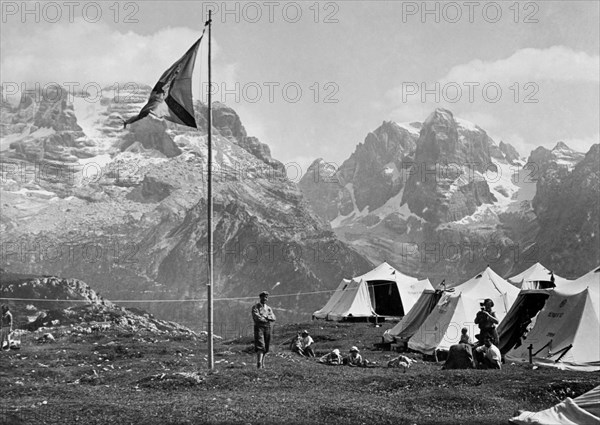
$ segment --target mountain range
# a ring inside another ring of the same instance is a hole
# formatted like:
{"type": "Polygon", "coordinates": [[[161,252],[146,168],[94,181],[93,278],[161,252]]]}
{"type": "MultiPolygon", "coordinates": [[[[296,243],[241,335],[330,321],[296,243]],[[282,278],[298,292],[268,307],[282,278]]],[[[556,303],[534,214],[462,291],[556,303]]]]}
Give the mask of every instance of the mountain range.
{"type": "Polygon", "coordinates": [[[482,128],[443,109],[437,109],[423,122],[398,123],[386,121],[367,136],[350,157],[337,168],[319,158],[313,162],[299,186],[317,214],[329,221],[337,236],[374,262],[386,260],[404,272],[421,277],[457,284],[480,272],[489,264],[501,275],[513,275],[540,260],[561,275],[577,277],[600,262],[598,222],[600,207],[598,197],[600,187],[598,145],[594,145],[586,155],[576,152],[560,141],[551,151],[541,146],[522,159],[514,147],[502,141],[498,144],[482,128]]]}
{"type": "MultiPolygon", "coordinates": [[[[66,276],[83,280],[113,300],[150,301],[136,304],[160,316],[199,328],[204,326],[207,273],[206,165],[207,161],[205,105],[196,104],[197,131],[150,117],[123,129],[122,119],[136,114],[145,102],[151,88],[140,85],[134,90],[117,94],[107,88],[100,102],[77,96],[70,101],[66,92],[44,96],[25,92],[18,106],[2,105],[2,218],[0,226],[3,236],[2,267],[12,272],[66,276]]],[[[214,204],[215,270],[215,325],[220,326],[246,326],[250,320],[250,308],[262,290],[272,290],[271,302],[281,320],[305,317],[321,306],[324,292],[345,277],[366,272],[373,265],[334,235],[329,224],[313,213],[297,186],[285,177],[283,165],[271,157],[269,147],[247,134],[236,112],[221,103],[213,106],[214,204]]]]}
{"type": "MultiPolygon", "coordinates": [[[[385,122],[371,133],[339,168],[316,159],[297,186],[286,177],[284,164],[272,157],[269,146],[248,135],[237,113],[225,104],[213,104],[215,244],[215,322],[223,326],[248,326],[250,307],[261,290],[271,290],[271,301],[281,321],[302,320],[322,306],[341,279],[359,275],[385,260],[406,274],[459,283],[479,272],[489,263],[499,274],[517,273],[538,260],[565,277],[577,276],[600,262],[598,248],[598,144],[584,155],[559,142],[553,150],[540,147],[524,160],[510,144],[493,141],[485,130],[442,109],[435,110],[424,122],[399,123],[385,122]]],[[[123,120],[137,113],[147,100],[151,87],[137,85],[118,91],[107,87],[96,100],[83,93],[73,95],[58,87],[43,94],[33,91],[23,93],[19,105],[11,105],[3,98],[0,106],[2,138],[0,142],[2,267],[12,272],[62,276],[85,281],[113,301],[131,301],[157,315],[198,329],[204,326],[207,275],[206,140],[206,105],[195,103],[198,131],[149,117],[123,129],[123,120]]]]}

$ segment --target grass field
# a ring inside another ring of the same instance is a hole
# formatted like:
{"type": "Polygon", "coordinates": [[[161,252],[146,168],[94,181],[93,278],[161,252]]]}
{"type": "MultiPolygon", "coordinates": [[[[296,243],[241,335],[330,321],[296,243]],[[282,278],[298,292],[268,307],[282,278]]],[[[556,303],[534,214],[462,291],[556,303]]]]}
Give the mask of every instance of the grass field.
{"type": "Polygon", "coordinates": [[[569,372],[507,363],[501,371],[441,371],[441,363],[422,361],[420,354],[409,354],[419,361],[404,373],[402,369],[387,369],[386,364],[396,353],[373,350],[373,345],[390,324],[377,328],[368,324],[342,324],[314,322],[278,327],[265,370],[255,370],[255,356],[250,351],[251,337],[216,343],[216,371],[208,372],[206,365],[206,342],[190,337],[169,338],[165,335],[120,333],[116,331],[82,337],[55,330],[56,343],[38,345],[35,333],[23,336],[21,349],[0,353],[0,381],[2,386],[0,424],[198,424],[203,423],[276,424],[505,424],[519,409],[538,410],[549,407],[568,396],[575,397],[599,384],[600,373],[569,372]],[[308,328],[316,341],[316,354],[323,354],[336,347],[346,354],[350,346],[357,345],[366,359],[377,362],[379,366],[369,369],[327,366],[291,355],[285,343],[297,330],[308,328]]]}

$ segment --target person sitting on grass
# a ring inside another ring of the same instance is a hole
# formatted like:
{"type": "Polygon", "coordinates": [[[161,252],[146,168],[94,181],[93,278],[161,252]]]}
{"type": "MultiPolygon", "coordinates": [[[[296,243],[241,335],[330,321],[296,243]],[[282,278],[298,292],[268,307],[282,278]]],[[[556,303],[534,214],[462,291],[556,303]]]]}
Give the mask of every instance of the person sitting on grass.
{"type": "Polygon", "coordinates": [[[304,357],[304,355],[302,347],[302,338],[300,334],[298,333],[292,340],[290,346],[291,351],[303,357],[304,357]]]}
{"type": "Polygon", "coordinates": [[[334,349],[329,353],[319,358],[318,362],[323,364],[332,365],[342,365],[343,363],[343,359],[340,353],[340,349],[334,349]]]}
{"type": "Polygon", "coordinates": [[[501,369],[501,354],[499,349],[492,343],[492,339],[489,337],[484,338],[484,346],[477,347],[475,351],[479,369],[501,369]]]}
{"type": "Polygon", "coordinates": [[[461,336],[459,342],[459,344],[472,344],[472,342],[468,334],[468,329],[465,327],[463,327],[461,331],[461,336]]]}
{"type": "Polygon", "coordinates": [[[301,351],[304,356],[309,357],[315,357],[314,350],[313,352],[313,347],[314,341],[307,330],[303,330],[301,334],[301,351]]]}
{"type": "Polygon", "coordinates": [[[463,328],[459,343],[450,346],[447,359],[441,370],[458,369],[469,369],[474,367],[473,355],[467,328],[463,328]]]}

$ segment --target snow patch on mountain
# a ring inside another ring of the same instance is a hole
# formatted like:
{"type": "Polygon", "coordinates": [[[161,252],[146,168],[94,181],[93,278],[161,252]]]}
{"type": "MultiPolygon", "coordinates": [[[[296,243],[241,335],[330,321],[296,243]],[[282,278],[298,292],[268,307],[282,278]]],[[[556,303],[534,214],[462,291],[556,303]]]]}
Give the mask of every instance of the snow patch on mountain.
{"type": "Polygon", "coordinates": [[[81,127],[86,136],[92,139],[102,139],[104,136],[101,130],[106,119],[108,108],[108,104],[103,104],[103,102],[97,101],[92,102],[86,98],[80,97],[73,97],[73,106],[78,125],[81,127]]]}
{"type": "Polygon", "coordinates": [[[404,123],[400,123],[396,122],[397,125],[401,128],[406,130],[410,133],[418,137],[420,134],[420,128],[415,126],[420,124],[417,122],[404,123]]]}
{"type": "Polygon", "coordinates": [[[383,170],[383,174],[388,177],[392,178],[394,180],[401,176],[401,173],[394,162],[390,162],[385,165],[383,170]]]}
{"type": "Polygon", "coordinates": [[[476,211],[472,214],[450,223],[460,225],[477,225],[486,227],[498,222],[498,215],[507,212],[518,212],[530,208],[530,202],[536,194],[536,183],[531,181],[522,171],[520,167],[516,167],[503,161],[494,161],[493,163],[497,168],[497,172],[490,166],[483,175],[477,171],[469,175],[463,174],[451,186],[449,192],[457,191],[460,185],[464,185],[466,183],[465,179],[485,180],[487,183],[491,192],[497,200],[494,204],[483,204],[477,207],[476,211]]]}
{"type": "Polygon", "coordinates": [[[470,131],[477,132],[481,131],[481,129],[475,124],[467,120],[458,117],[454,117],[454,119],[457,124],[459,128],[470,131]]]}
{"type": "Polygon", "coordinates": [[[42,127],[31,133],[31,126],[26,126],[21,133],[16,133],[5,135],[0,136],[0,150],[4,150],[8,149],[11,143],[21,141],[28,139],[34,139],[47,137],[52,135],[56,133],[54,129],[46,127],[42,127]]]}
{"type": "Polygon", "coordinates": [[[358,209],[355,198],[353,184],[349,183],[344,186],[350,194],[353,206],[353,211],[348,214],[344,216],[340,214],[335,219],[330,222],[331,227],[335,229],[336,228],[346,224],[349,221],[369,215],[369,207],[367,206],[361,211],[358,209]]]}
{"type": "Polygon", "coordinates": [[[394,213],[398,214],[399,218],[406,219],[413,217],[422,222],[425,222],[422,218],[413,213],[410,209],[407,203],[402,204],[402,200],[404,189],[402,189],[398,194],[392,197],[382,206],[374,210],[371,214],[375,215],[382,219],[386,217],[390,214],[394,213]]]}

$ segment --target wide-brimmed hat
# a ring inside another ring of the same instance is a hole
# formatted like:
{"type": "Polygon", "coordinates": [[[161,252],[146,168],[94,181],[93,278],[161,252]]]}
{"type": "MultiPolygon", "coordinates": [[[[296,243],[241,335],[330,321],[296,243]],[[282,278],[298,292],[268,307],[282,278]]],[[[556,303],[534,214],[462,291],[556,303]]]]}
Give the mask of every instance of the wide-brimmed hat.
{"type": "Polygon", "coordinates": [[[340,353],[339,349],[335,349],[331,352],[337,355],[340,355],[340,353]]]}
{"type": "Polygon", "coordinates": [[[352,346],[349,351],[352,352],[359,352],[359,350],[356,346],[352,346]]]}

